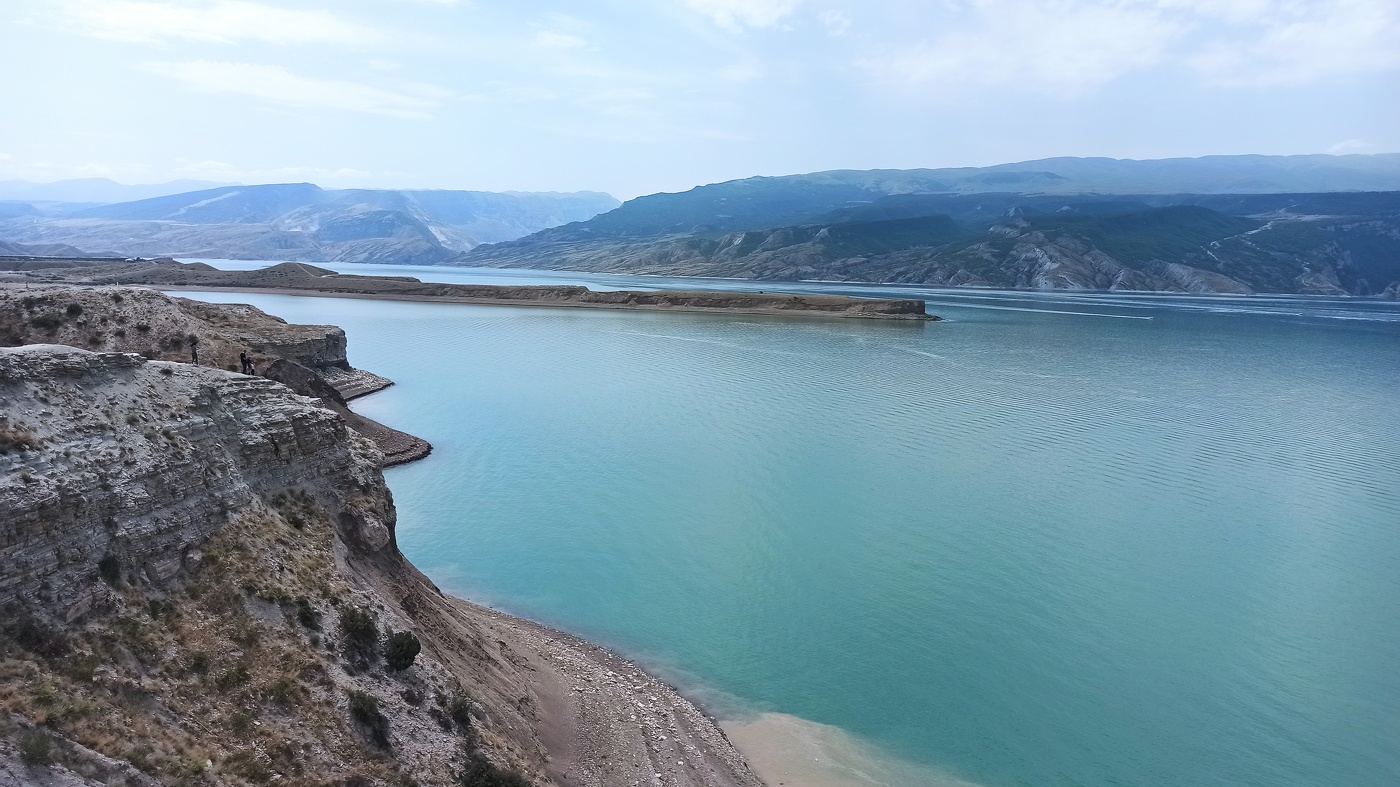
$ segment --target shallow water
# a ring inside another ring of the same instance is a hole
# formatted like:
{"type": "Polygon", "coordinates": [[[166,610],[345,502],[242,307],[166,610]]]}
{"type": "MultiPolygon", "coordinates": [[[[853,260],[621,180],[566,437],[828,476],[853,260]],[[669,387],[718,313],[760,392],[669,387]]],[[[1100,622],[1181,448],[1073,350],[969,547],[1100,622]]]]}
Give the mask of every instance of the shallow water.
{"type": "MultiPolygon", "coordinates": [[[[352,363],[399,381],[355,408],[434,443],[430,459],[387,472],[400,512],[399,545],[445,589],[588,636],[640,659],[729,715],[784,714],[831,726],[940,775],[987,785],[1396,785],[1400,776],[1400,307],[1394,304],[1307,298],[1231,299],[932,291],[791,284],[790,290],[926,295],[947,323],[923,324],[421,304],[234,294],[199,297],[253,303],[291,321],[341,324],[349,332],[352,363]]],[[[526,273],[524,279],[674,287],[645,278],[526,273]]]]}

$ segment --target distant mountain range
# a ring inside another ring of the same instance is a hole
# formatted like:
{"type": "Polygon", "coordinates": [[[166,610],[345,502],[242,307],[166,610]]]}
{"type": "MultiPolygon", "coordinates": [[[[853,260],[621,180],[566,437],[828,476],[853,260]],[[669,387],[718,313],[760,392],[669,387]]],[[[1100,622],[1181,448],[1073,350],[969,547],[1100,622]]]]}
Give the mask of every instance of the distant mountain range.
{"type": "Polygon", "coordinates": [[[888,282],[971,287],[1245,293],[1400,294],[1400,154],[1377,155],[1228,156],[1140,161],[1097,158],[1056,158],[979,168],[841,171],[736,180],[619,202],[604,193],[500,193],[448,191],[324,190],[312,184],[225,186],[109,204],[0,200],[0,254],[53,253],[457,265],[789,280],[888,282]]]}
{"type": "Polygon", "coordinates": [[[126,185],[105,178],[67,179],[49,183],[38,183],[22,180],[0,181],[0,201],[83,203],[110,203],[132,201],[213,188],[230,184],[196,180],[179,180],[158,184],[126,185]]]}
{"type": "Polygon", "coordinates": [[[1053,159],[977,169],[888,171],[838,171],[773,178],[751,178],[639,198],[588,221],[556,227],[511,242],[480,246],[446,263],[469,266],[558,269],[641,274],[739,277],[769,280],[816,280],[919,283],[938,286],[1243,293],[1268,292],[1366,295],[1400,291],[1400,154],[1369,156],[1241,156],[1159,160],[1053,159]]]}
{"type": "Polygon", "coordinates": [[[134,256],[174,255],[191,257],[426,264],[436,263],[485,242],[505,241],[563,223],[585,220],[617,206],[619,201],[604,193],[501,193],[456,191],[327,190],[304,184],[229,186],[106,205],[76,205],[63,209],[23,202],[0,203],[0,241],[24,245],[62,243],[85,251],[134,256]]]}

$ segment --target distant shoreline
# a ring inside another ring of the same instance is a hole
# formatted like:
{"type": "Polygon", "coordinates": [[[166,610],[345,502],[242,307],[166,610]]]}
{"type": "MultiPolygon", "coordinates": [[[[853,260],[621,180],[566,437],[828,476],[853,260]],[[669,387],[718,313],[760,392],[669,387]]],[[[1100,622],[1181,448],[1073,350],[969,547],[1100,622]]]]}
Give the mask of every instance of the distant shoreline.
{"type": "MultiPolygon", "coordinates": [[[[870,319],[891,321],[918,322],[942,321],[941,317],[930,315],[907,315],[859,314],[813,309],[753,308],[734,306],[715,306],[659,305],[628,303],[600,303],[573,301],[548,301],[469,296],[440,296],[393,293],[373,293],[326,290],[321,289],[242,287],[188,285],[171,286],[152,284],[147,286],[174,293],[207,291],[405,302],[532,307],[541,308],[575,308],[611,310],[698,313],[738,314],[764,316],[827,317],[846,319],[870,319]]],[[[660,295],[676,294],[676,291],[661,291],[647,294],[660,295]]],[[[788,298],[800,298],[804,296],[774,296],[788,298]]],[[[706,296],[725,294],[705,292],[706,296]]]]}
{"type": "Polygon", "coordinates": [[[342,274],[305,263],[280,263],[263,269],[231,271],[217,269],[202,263],[182,263],[170,258],[151,260],[80,259],[29,260],[30,265],[16,265],[3,279],[12,284],[122,285],[151,287],[169,291],[220,291],[480,305],[530,306],[885,320],[926,322],[941,319],[926,312],[926,301],[919,299],[858,298],[842,295],[699,291],[596,291],[580,286],[507,286],[424,282],[412,277],[342,274]]]}

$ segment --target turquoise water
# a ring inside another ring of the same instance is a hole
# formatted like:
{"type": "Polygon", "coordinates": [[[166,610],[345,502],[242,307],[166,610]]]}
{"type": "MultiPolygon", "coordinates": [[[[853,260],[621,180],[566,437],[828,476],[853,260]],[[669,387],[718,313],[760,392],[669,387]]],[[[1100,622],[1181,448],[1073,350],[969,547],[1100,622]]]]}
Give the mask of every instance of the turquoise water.
{"type": "MultiPolygon", "coordinates": [[[[730,711],[775,711],[841,727],[895,754],[985,785],[1395,785],[1400,778],[1400,306],[1311,299],[1210,299],[928,292],[947,323],[918,324],[417,304],[231,294],[199,297],[252,303],[292,321],[341,324],[349,333],[352,362],[400,383],[355,405],[363,413],[432,441],[430,459],[389,471],[404,553],[447,589],[615,646],[730,711]]],[[[863,291],[855,286],[794,285],[795,290],[863,291]]]]}

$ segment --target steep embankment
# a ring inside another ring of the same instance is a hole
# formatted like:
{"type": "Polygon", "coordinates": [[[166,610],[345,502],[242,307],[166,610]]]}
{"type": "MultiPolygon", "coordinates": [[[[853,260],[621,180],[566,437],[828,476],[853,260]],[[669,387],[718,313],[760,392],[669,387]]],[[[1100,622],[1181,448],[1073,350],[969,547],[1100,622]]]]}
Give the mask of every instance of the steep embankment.
{"type": "Polygon", "coordinates": [[[531,625],[444,596],[404,560],[394,543],[395,513],[373,444],[347,427],[341,416],[271,380],[135,355],[41,345],[0,350],[0,628],[0,771],[23,783],[90,784],[103,783],[353,785],[385,784],[758,785],[712,723],[673,691],[610,655],[531,625]],[[408,637],[388,632],[413,632],[422,650],[405,668],[408,637]]]}
{"type": "Polygon", "coordinates": [[[346,400],[388,387],[391,381],[348,365],[345,332],[336,326],[293,325],[245,304],[214,304],[169,297],[155,291],[132,287],[38,287],[23,289],[0,289],[0,347],[37,343],[65,344],[88,349],[137,353],[149,359],[192,361],[197,353],[199,364],[238,371],[240,353],[249,353],[259,374],[280,381],[302,395],[316,397],[347,420],[351,427],[373,439],[384,453],[387,466],[425,457],[431,450],[429,443],[350,412],[346,400]]]}

